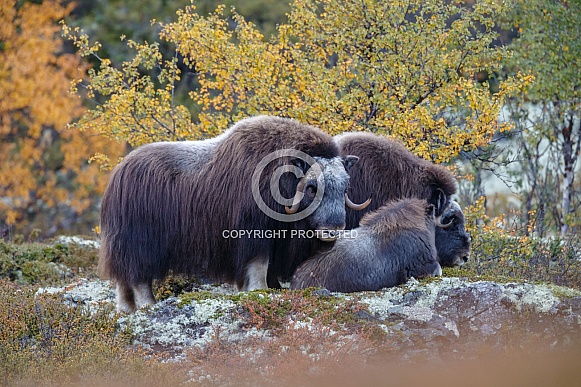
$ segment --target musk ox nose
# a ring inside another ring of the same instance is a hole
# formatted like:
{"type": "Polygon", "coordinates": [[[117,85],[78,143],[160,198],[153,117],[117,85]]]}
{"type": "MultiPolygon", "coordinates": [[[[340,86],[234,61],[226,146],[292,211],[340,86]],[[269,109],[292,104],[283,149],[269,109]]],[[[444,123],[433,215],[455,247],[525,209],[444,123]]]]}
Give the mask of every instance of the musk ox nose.
{"type": "Polygon", "coordinates": [[[469,260],[469,256],[466,256],[462,257],[463,262],[465,263],[469,260]]]}

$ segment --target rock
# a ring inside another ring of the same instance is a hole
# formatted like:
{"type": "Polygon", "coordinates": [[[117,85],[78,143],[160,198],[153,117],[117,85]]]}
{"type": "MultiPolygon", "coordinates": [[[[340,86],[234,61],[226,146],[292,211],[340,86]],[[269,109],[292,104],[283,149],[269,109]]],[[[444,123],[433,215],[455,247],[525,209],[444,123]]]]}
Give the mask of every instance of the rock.
{"type": "Polygon", "coordinates": [[[56,243],[59,243],[65,245],[75,244],[77,245],[89,247],[97,249],[99,248],[100,244],[98,241],[86,239],[76,236],[60,236],[56,241],[56,243]]]}
{"type": "MultiPolygon", "coordinates": [[[[548,285],[536,285],[525,283],[497,283],[489,281],[470,281],[457,278],[441,278],[423,282],[412,280],[405,285],[376,292],[364,292],[353,294],[331,293],[325,290],[316,290],[317,298],[332,296],[332,302],[354,300],[364,307],[352,315],[357,324],[375,324],[384,335],[384,340],[390,340],[390,347],[399,360],[429,359],[436,363],[448,354],[460,358],[470,358],[475,352],[475,347],[501,351],[509,347],[523,348],[532,343],[545,348],[573,348],[581,344],[581,291],[548,285]]],[[[277,340],[276,335],[270,329],[258,329],[248,319],[248,313],[241,313],[233,289],[221,286],[200,285],[206,296],[185,303],[177,298],[170,298],[119,319],[121,326],[129,326],[134,330],[134,343],[151,349],[173,352],[178,359],[183,349],[204,346],[218,335],[227,342],[239,342],[250,339],[277,340]]],[[[72,305],[89,305],[94,308],[101,304],[114,302],[114,292],[108,282],[81,280],[67,287],[42,289],[38,292],[62,293],[64,300],[72,305]]],[[[342,346],[347,340],[354,340],[352,326],[345,324],[344,331],[328,330],[342,346]]],[[[292,316],[293,329],[304,327],[311,330],[310,320],[298,321],[292,316]]],[[[266,297],[276,298],[280,293],[259,293],[259,299],[266,297]]]]}

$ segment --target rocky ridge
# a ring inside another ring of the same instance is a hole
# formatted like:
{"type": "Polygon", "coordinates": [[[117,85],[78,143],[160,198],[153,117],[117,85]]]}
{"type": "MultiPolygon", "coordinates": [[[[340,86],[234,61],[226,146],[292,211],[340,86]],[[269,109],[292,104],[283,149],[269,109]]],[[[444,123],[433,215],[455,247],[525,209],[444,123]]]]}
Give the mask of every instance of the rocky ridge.
{"type": "MultiPolygon", "coordinates": [[[[413,279],[405,285],[376,292],[362,292],[354,294],[331,293],[323,289],[313,292],[310,297],[320,297],[337,302],[355,301],[362,307],[351,316],[353,321],[376,327],[382,334],[380,340],[385,340],[400,360],[427,359],[438,362],[447,354],[464,358],[472,356],[475,347],[484,347],[502,352],[508,346],[522,348],[532,344],[551,349],[573,348],[581,343],[581,291],[549,285],[538,285],[527,283],[501,283],[444,277],[439,279],[419,282],[413,279]]],[[[186,349],[205,348],[219,334],[223,341],[238,343],[251,339],[278,340],[272,329],[262,329],[249,323],[236,300],[237,291],[226,285],[201,285],[197,290],[197,297],[172,297],[119,319],[120,324],[131,328],[134,333],[134,343],[149,349],[171,353],[176,361],[186,349]]],[[[60,294],[65,302],[75,305],[84,305],[91,309],[114,304],[114,292],[108,281],[82,280],[62,288],[45,288],[38,291],[60,294]]],[[[330,334],[341,344],[353,337],[352,324],[345,324],[344,329],[335,326],[330,334]]],[[[294,330],[301,327],[311,330],[309,318],[298,321],[291,319],[294,330]]],[[[280,292],[257,293],[258,297],[280,297],[280,292]]]]}

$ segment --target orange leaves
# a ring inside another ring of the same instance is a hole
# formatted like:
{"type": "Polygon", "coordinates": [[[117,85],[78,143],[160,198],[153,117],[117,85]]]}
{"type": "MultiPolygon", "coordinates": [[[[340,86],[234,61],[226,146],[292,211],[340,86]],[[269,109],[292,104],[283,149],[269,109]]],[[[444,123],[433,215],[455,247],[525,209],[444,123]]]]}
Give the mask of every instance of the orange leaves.
{"type": "MultiPolygon", "coordinates": [[[[63,53],[62,43],[57,22],[70,12],[72,4],[65,6],[59,1],[44,1],[40,4],[28,2],[2,1],[0,7],[0,39],[3,45],[0,53],[0,166],[0,225],[21,222],[34,216],[36,212],[58,207],[69,206],[80,212],[88,207],[87,203],[77,203],[102,190],[105,180],[105,176],[97,176],[98,167],[87,165],[87,158],[95,151],[107,146],[112,152],[119,151],[102,139],[95,141],[89,135],[66,129],[66,125],[83,114],[84,109],[79,98],[68,93],[70,79],[84,77],[87,65],[82,63],[79,56],[63,53]]],[[[45,228],[53,226],[44,224],[45,228]]],[[[59,221],[53,217],[54,223],[59,221]]]]}

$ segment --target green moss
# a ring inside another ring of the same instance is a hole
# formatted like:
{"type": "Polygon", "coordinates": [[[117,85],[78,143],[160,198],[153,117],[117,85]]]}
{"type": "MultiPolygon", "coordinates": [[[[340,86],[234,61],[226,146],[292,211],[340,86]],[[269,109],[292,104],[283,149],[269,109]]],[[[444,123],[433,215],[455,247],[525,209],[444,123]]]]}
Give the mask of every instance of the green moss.
{"type": "Polygon", "coordinates": [[[252,325],[262,328],[273,329],[286,329],[288,321],[314,321],[325,325],[344,324],[363,326],[365,322],[356,316],[358,311],[366,310],[365,306],[359,303],[356,298],[347,300],[341,297],[321,295],[314,295],[315,288],[292,290],[285,289],[279,290],[271,289],[231,294],[217,294],[207,290],[200,290],[184,293],[179,296],[179,306],[189,305],[193,302],[200,302],[207,299],[219,299],[231,301],[239,307],[240,318],[247,321],[252,325]]]}
{"type": "Polygon", "coordinates": [[[237,298],[237,295],[221,294],[216,294],[211,291],[201,290],[197,290],[190,292],[186,292],[179,295],[179,301],[178,305],[180,308],[190,304],[193,302],[197,302],[209,299],[213,299],[230,300],[236,302],[237,298]]]}
{"type": "Polygon", "coordinates": [[[57,243],[52,245],[33,243],[18,244],[0,241],[0,278],[7,278],[22,284],[58,285],[67,283],[77,274],[81,273],[85,276],[94,276],[96,266],[98,259],[98,254],[95,248],[73,244],[67,245],[57,243]]]}
{"type": "Polygon", "coordinates": [[[566,299],[578,297],[581,297],[581,291],[576,289],[564,287],[552,284],[546,284],[547,288],[551,291],[554,296],[561,299],[565,298],[566,299]]]}

